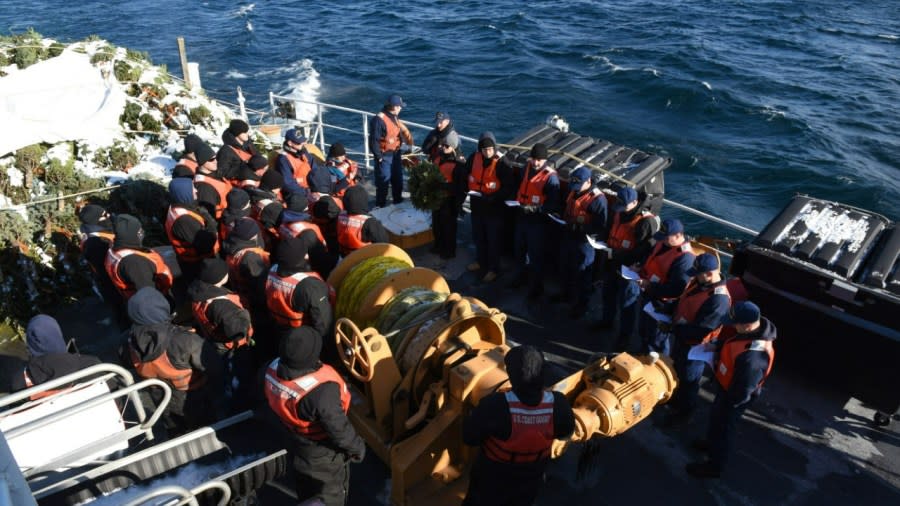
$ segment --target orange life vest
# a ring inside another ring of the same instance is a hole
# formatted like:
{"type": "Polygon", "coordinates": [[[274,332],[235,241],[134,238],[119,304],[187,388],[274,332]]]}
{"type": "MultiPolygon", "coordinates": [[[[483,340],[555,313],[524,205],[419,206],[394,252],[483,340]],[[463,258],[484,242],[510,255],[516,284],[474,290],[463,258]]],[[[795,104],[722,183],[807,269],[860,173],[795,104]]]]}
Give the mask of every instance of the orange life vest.
{"type": "Polygon", "coordinates": [[[379,139],[379,143],[382,153],[387,153],[395,151],[401,147],[401,128],[399,124],[400,120],[389,116],[383,112],[379,112],[377,115],[384,123],[386,127],[385,136],[381,139],[379,139]]]}
{"type": "Polygon", "coordinates": [[[525,173],[520,184],[517,199],[521,205],[543,205],[546,199],[544,192],[544,187],[552,176],[557,172],[551,168],[546,161],[544,165],[534,176],[528,178],[529,173],[533,167],[533,162],[529,161],[526,167],[525,173]]]}
{"type": "Polygon", "coordinates": [[[285,240],[298,237],[303,232],[306,230],[312,230],[316,235],[320,243],[325,244],[325,240],[318,225],[307,221],[297,221],[289,223],[283,223],[278,229],[278,235],[281,240],[285,240]]]}
{"type": "Polygon", "coordinates": [[[277,275],[277,264],[270,269],[265,285],[266,303],[276,322],[281,325],[293,327],[299,327],[308,322],[304,321],[304,312],[296,311],[292,306],[292,299],[298,284],[306,278],[311,277],[324,281],[317,272],[300,272],[284,277],[277,275]]]}
{"type": "Polygon", "coordinates": [[[686,240],[680,247],[669,248],[664,252],[660,252],[665,243],[661,241],[656,244],[641,270],[641,277],[652,282],[665,283],[667,279],[668,272],[672,264],[683,255],[693,252],[689,241],[686,240]]]}
{"type": "Polygon", "coordinates": [[[500,181],[496,173],[496,166],[499,160],[498,156],[492,157],[488,165],[484,166],[484,157],[480,151],[473,155],[471,172],[468,178],[468,190],[480,192],[483,195],[489,195],[497,192],[500,188],[500,181]]]}
{"type": "MultiPolygon", "coordinates": [[[[677,306],[672,319],[674,324],[681,324],[692,323],[696,318],[697,313],[703,304],[709,298],[714,295],[724,295],[730,299],[730,295],[724,281],[704,288],[700,286],[692,279],[688,284],[685,290],[678,300],[677,306]]],[[[721,325],[702,338],[701,343],[707,343],[713,341],[718,337],[722,327],[721,325]]],[[[699,344],[694,341],[687,344],[699,344]]]]}
{"type": "Polygon", "coordinates": [[[83,253],[85,249],[85,245],[88,239],[92,237],[97,237],[111,245],[114,241],[115,235],[112,231],[93,231],[95,232],[83,233],[83,231],[80,235],[80,249],[83,253]]]}
{"type": "Polygon", "coordinates": [[[447,183],[453,183],[453,173],[456,167],[457,163],[455,160],[449,160],[441,161],[440,156],[436,156],[432,161],[438,168],[447,183]]]}
{"type": "Polygon", "coordinates": [[[292,168],[292,174],[298,185],[306,189],[310,188],[306,179],[311,171],[311,166],[306,157],[304,157],[285,152],[284,154],[292,168]]]}
{"type": "Polygon", "coordinates": [[[203,174],[197,174],[194,178],[194,184],[204,183],[210,185],[216,192],[219,198],[219,200],[215,208],[215,217],[217,220],[221,217],[222,213],[227,206],[227,195],[233,187],[230,182],[222,180],[203,174]]]}
{"type": "Polygon", "coordinates": [[[623,212],[616,212],[614,214],[607,242],[610,247],[614,249],[633,250],[636,246],[636,228],[640,221],[646,218],[652,219],[656,217],[653,214],[646,211],[633,213],[635,214],[629,221],[622,221],[623,212]]]}
{"type": "Polygon", "coordinates": [[[196,250],[193,245],[174,237],[173,228],[175,221],[184,216],[188,216],[197,221],[205,228],[206,224],[205,220],[202,215],[188,209],[173,205],[169,207],[166,218],[165,227],[166,232],[172,246],[178,258],[187,262],[194,262],[202,260],[204,258],[213,257],[218,254],[219,248],[219,244],[218,239],[215,243],[212,252],[207,255],[200,255],[196,250]]]}
{"type": "Polygon", "coordinates": [[[178,162],[177,165],[181,165],[191,170],[192,174],[196,174],[199,167],[197,161],[187,158],[182,157],[178,162]]]}
{"type": "Polygon", "coordinates": [[[198,371],[195,375],[193,369],[178,369],[174,367],[169,359],[166,351],[153,360],[146,362],[142,362],[137,352],[129,342],[129,350],[133,365],[137,373],[143,378],[157,378],[165,381],[171,384],[174,389],[180,391],[186,391],[195,390],[203,386],[206,382],[206,376],[198,371]]]}
{"type": "Polygon", "coordinates": [[[242,161],[246,163],[252,158],[253,154],[252,152],[249,152],[237,147],[232,145],[228,145],[242,161]]]}
{"type": "MultiPolygon", "coordinates": [[[[43,391],[29,396],[29,400],[36,400],[51,396],[61,392],[67,391],[71,389],[71,387],[67,387],[65,388],[61,388],[43,391]]],[[[26,389],[35,386],[35,384],[32,379],[28,372],[27,365],[23,370],[23,374],[24,384],[26,389]]]]}
{"type": "Polygon", "coordinates": [[[265,395],[269,406],[287,428],[299,435],[314,441],[326,440],[328,436],[322,425],[315,421],[309,421],[299,418],[297,411],[300,401],[313,390],[324,383],[333,382],[339,386],[341,407],[344,413],[348,412],[351,400],[351,395],[342,377],[330,365],[322,364],[320,368],[309,374],[288,380],[281,379],[277,374],[279,359],[276,358],[268,367],[265,378],[265,395]]]}
{"type": "Polygon", "coordinates": [[[105,270],[113,284],[126,301],[137,292],[135,287],[125,281],[119,273],[119,265],[122,260],[128,256],[134,254],[145,258],[154,264],[156,272],[154,278],[157,289],[161,292],[166,293],[172,286],[174,277],[171,271],[162,258],[156,251],[144,251],[128,248],[120,248],[116,250],[110,248],[107,253],[104,263],[105,270]]]}
{"type": "Polygon", "coordinates": [[[492,436],[485,439],[482,445],[482,451],[487,458],[495,462],[516,464],[536,462],[550,457],[550,449],[554,439],[553,411],[554,405],[554,397],[552,392],[544,391],[541,402],[535,406],[530,406],[523,404],[511,390],[504,394],[509,405],[511,425],[510,437],[505,441],[492,436]]]}
{"type": "Polygon", "coordinates": [[[229,269],[229,281],[238,293],[245,297],[251,296],[254,292],[254,288],[249,284],[249,280],[245,279],[240,268],[241,262],[245,255],[252,252],[260,256],[265,264],[267,271],[270,266],[270,256],[269,252],[259,247],[249,247],[240,250],[233,254],[226,257],[226,262],[229,269]]]}
{"type": "Polygon", "coordinates": [[[719,353],[718,362],[715,368],[715,376],[720,385],[726,390],[730,387],[734,374],[735,362],[738,356],[747,351],[762,351],[767,353],[769,361],[767,369],[762,379],[758,384],[757,389],[761,388],[771,371],[774,363],[775,356],[775,352],[772,341],[763,339],[755,340],[744,338],[735,332],[733,327],[727,327],[731,330],[728,333],[734,336],[726,338],[719,353]]]}
{"type": "Polygon", "coordinates": [[[238,340],[228,340],[218,325],[209,320],[207,313],[210,304],[217,300],[229,300],[240,309],[244,309],[239,296],[234,293],[229,293],[200,301],[195,301],[191,304],[193,316],[195,320],[199,324],[200,334],[206,338],[222,344],[229,350],[243,346],[248,344],[253,334],[253,329],[251,325],[248,329],[248,334],[238,340]]]}
{"type": "Polygon", "coordinates": [[[362,230],[365,223],[371,217],[367,215],[350,215],[343,211],[338,217],[336,225],[337,238],[342,255],[346,256],[350,253],[372,243],[363,241],[362,236],[362,230]]]}
{"type": "Polygon", "coordinates": [[[589,206],[598,198],[604,198],[601,191],[597,188],[594,188],[575,198],[575,192],[570,192],[567,198],[564,217],[566,222],[571,224],[586,225],[591,224],[593,216],[588,211],[589,206]]]}

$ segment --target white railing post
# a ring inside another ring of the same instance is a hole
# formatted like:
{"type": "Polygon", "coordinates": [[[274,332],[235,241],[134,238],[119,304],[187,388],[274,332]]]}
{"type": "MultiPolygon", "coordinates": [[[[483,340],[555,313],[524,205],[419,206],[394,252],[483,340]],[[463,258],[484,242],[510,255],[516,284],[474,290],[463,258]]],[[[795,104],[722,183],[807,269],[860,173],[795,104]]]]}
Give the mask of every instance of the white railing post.
{"type": "Polygon", "coordinates": [[[317,114],[317,134],[319,138],[319,147],[323,154],[327,153],[325,150],[324,129],[323,125],[324,125],[322,113],[322,105],[318,103],[316,104],[317,114]]]}
{"type": "Polygon", "coordinates": [[[368,119],[364,111],[361,115],[363,124],[362,128],[364,140],[364,148],[365,166],[368,172],[370,168],[370,163],[372,159],[371,154],[369,147],[369,124],[368,119]]]}

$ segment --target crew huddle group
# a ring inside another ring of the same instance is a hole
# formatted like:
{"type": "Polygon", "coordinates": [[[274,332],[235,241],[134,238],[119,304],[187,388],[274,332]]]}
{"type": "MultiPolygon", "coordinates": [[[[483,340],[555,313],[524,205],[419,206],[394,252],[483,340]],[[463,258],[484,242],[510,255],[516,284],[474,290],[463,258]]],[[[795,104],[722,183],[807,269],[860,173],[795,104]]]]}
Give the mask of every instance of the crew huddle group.
{"type": "MultiPolygon", "coordinates": [[[[85,205],[80,211],[83,252],[103,296],[117,306],[130,325],[121,358],[142,377],[156,377],[171,383],[174,395],[164,419],[168,429],[177,434],[254,405],[261,383],[267,404],[291,441],[298,495],[330,504],[344,504],[349,482],[348,463],[362,460],[366,447],[345,416],[351,399],[343,379],[327,362],[334,361],[333,316],[334,290],[324,281],[341,257],[367,244],[389,241],[386,230],[369,212],[368,193],[359,183],[359,171],[340,143],[332,144],[324,165],[316,160],[299,129],[289,130],[273,165],[252,146],[247,123],[234,119],[222,136],[223,145],[217,152],[194,134],[184,138],[184,154],[173,171],[164,229],[178,261],[167,261],[158,252],[144,247],[142,222],[130,215],[111,216],[99,205],[85,205]]],[[[710,459],[687,466],[693,476],[718,476],[730,451],[736,421],[758,395],[774,359],[775,328],[737,286],[722,277],[717,256],[694,251],[679,220],[655,218],[633,187],[619,188],[612,207],[586,167],[572,171],[564,194],[545,145],[532,145],[527,165],[521,171],[506,163],[491,132],[479,136],[477,151],[465,158],[448,113],[437,113],[434,127],[420,147],[446,179],[444,202],[433,212],[434,252],[444,258],[456,256],[457,224],[464,200],[469,199],[476,258],[468,267],[485,284],[498,280],[507,217],[514,215],[514,268],[509,286],[527,285],[527,297],[533,301],[542,296],[550,227],[561,228],[560,292],[550,298],[570,304],[573,319],[586,314],[598,264],[602,273],[602,314],[595,326],[609,328],[618,320],[618,340],[613,351],[656,352],[673,356],[680,382],[666,424],[688,421],[694,411],[706,362],[690,353],[700,345],[716,349],[712,372],[721,387],[714,403],[707,441],[698,442],[710,459]],[[640,309],[647,304],[671,319],[661,324],[640,309]],[[636,327],[641,339],[639,350],[631,341],[636,327]],[[623,266],[637,273],[631,278],[623,277],[623,266]],[[592,241],[605,241],[607,248],[596,249],[592,241]]],[[[542,394],[542,355],[532,347],[519,347],[506,358],[513,392],[486,398],[464,423],[464,440],[483,448],[473,471],[467,504],[528,504],[535,498],[548,455],[540,446],[570,435],[575,425],[564,397],[542,394]],[[509,413],[537,409],[553,413],[540,424],[526,424],[509,413]],[[536,456],[528,462],[517,460],[524,452],[536,456]],[[506,473],[508,480],[488,479],[506,473]]],[[[389,187],[395,204],[402,201],[401,145],[414,143],[399,117],[403,99],[392,94],[370,124],[376,206],[386,206],[389,187]]],[[[65,354],[61,330],[42,314],[29,323],[28,344],[32,355],[21,388],[51,379],[40,370],[52,370],[58,376],[86,366],[85,357],[65,354]],[[56,362],[55,367],[39,366],[38,360],[56,362]]]]}

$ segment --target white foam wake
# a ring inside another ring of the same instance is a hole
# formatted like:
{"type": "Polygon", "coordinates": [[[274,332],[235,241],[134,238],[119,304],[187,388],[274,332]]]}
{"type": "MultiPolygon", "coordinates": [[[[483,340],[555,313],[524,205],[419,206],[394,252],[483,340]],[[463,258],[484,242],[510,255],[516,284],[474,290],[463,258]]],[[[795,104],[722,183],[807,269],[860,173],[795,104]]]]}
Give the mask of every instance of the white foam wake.
{"type": "MultiPolygon", "coordinates": [[[[313,60],[305,58],[284,68],[282,72],[292,75],[287,81],[287,90],[285,95],[298,100],[315,101],[318,97],[318,91],[321,87],[321,83],[319,79],[319,73],[313,66],[313,60]]],[[[315,117],[316,109],[314,105],[300,102],[296,102],[296,109],[297,118],[303,120],[310,120],[315,117]]]]}
{"type": "Polygon", "coordinates": [[[255,7],[255,2],[250,4],[241,6],[236,12],[235,10],[234,16],[238,17],[245,16],[252,12],[255,7]]]}

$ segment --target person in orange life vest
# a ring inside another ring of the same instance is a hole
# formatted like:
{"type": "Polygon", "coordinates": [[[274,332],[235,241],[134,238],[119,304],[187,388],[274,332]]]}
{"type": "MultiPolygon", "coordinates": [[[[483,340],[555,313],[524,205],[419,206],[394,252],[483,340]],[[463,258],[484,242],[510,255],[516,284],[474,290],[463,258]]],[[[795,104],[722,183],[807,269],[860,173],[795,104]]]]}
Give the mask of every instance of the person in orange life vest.
{"type": "Polygon", "coordinates": [[[93,281],[101,297],[116,314],[120,322],[124,322],[123,300],[113,284],[105,268],[105,261],[108,251],[114,240],[114,232],[110,216],[104,208],[95,204],[87,204],[79,210],[78,217],[81,223],[79,228],[81,256],[91,269],[93,281]]]}
{"type": "Polygon", "coordinates": [[[631,339],[637,319],[637,299],[640,295],[640,290],[637,284],[630,285],[621,275],[621,266],[631,266],[637,264],[648,255],[653,245],[652,241],[653,235],[659,227],[659,219],[647,211],[636,189],[626,186],[617,190],[617,200],[614,207],[606,243],[611,249],[607,252],[608,258],[604,265],[602,292],[602,317],[591,327],[598,330],[611,328],[617,311],[621,307],[618,338],[613,351],[636,351],[631,348],[631,339]],[[631,304],[621,304],[629,297],[633,298],[631,304]]]}
{"type": "Polygon", "coordinates": [[[217,168],[217,162],[213,155],[213,150],[204,144],[198,147],[197,155],[199,167],[197,173],[194,177],[194,185],[196,189],[196,197],[199,204],[208,210],[210,215],[219,220],[227,204],[227,194],[232,188],[232,184],[220,174],[217,168]]]}
{"type": "MultiPolygon", "coordinates": [[[[688,272],[694,264],[695,255],[684,233],[683,223],[676,219],[667,219],[662,222],[660,229],[653,237],[657,242],[641,265],[631,265],[633,270],[639,270],[640,278],[636,281],[630,281],[623,302],[623,314],[629,311],[640,311],[648,301],[664,313],[671,313],[675,302],[686,287],[691,277],[688,272]],[[632,304],[639,304],[636,309],[627,307],[632,304]]],[[[664,355],[670,355],[670,334],[659,330],[656,320],[642,310],[638,321],[643,353],[655,351],[664,355]]]]}
{"type": "Polygon", "coordinates": [[[263,233],[264,247],[269,251],[273,250],[277,237],[276,221],[284,205],[281,189],[285,179],[279,172],[270,169],[265,172],[261,178],[259,187],[253,188],[249,187],[244,189],[250,195],[251,203],[251,217],[258,222],[263,233]]]}
{"type": "Polygon", "coordinates": [[[322,337],[310,328],[304,326],[290,329],[280,341],[278,357],[270,363],[265,373],[264,392],[269,408],[264,415],[281,432],[291,454],[297,495],[300,501],[316,499],[328,505],[346,505],[349,486],[349,462],[360,463],[365,455],[366,447],[347,417],[351,395],[341,376],[331,366],[321,363],[322,337]]]}
{"type": "Polygon", "coordinates": [[[253,155],[259,154],[256,148],[250,139],[249,126],[246,122],[240,119],[233,119],[226,130],[222,133],[221,137],[223,144],[216,155],[219,175],[223,180],[236,179],[241,172],[241,168],[247,164],[253,155]]]}
{"type": "Polygon", "coordinates": [[[466,196],[466,191],[467,182],[465,170],[465,159],[459,152],[459,138],[456,132],[451,131],[440,143],[437,154],[431,158],[431,162],[437,166],[444,178],[445,197],[438,209],[432,211],[432,228],[434,235],[434,244],[431,251],[444,259],[456,258],[457,220],[466,196]]]}
{"type": "Polygon", "coordinates": [[[320,336],[328,335],[332,327],[333,319],[330,288],[317,273],[312,272],[307,260],[307,242],[301,238],[292,238],[280,243],[277,248],[272,268],[270,269],[266,283],[266,301],[271,314],[280,328],[303,326],[309,326],[317,331],[320,336]]]}
{"type": "Polygon", "coordinates": [[[293,194],[288,197],[287,208],[283,210],[278,220],[278,228],[279,240],[283,241],[292,238],[304,236],[307,248],[307,259],[313,271],[319,273],[324,279],[334,266],[336,262],[336,255],[328,255],[326,240],[319,226],[312,221],[312,217],[307,213],[307,201],[302,195],[293,194]]]}
{"type": "Polygon", "coordinates": [[[421,150],[431,159],[438,157],[441,153],[441,145],[444,144],[448,136],[452,133],[456,133],[450,116],[445,112],[436,112],[434,120],[435,126],[426,136],[421,146],[421,150]]]}
{"type": "Polygon", "coordinates": [[[234,188],[227,194],[226,198],[227,206],[223,212],[221,217],[218,221],[218,236],[220,244],[225,240],[238,221],[245,219],[252,220],[250,217],[251,212],[250,197],[248,193],[244,190],[239,188],[234,188]]]}
{"type": "MultiPolygon", "coordinates": [[[[187,329],[172,323],[169,303],[158,290],[148,287],[140,290],[128,301],[128,313],[133,323],[123,350],[122,358],[124,363],[132,365],[140,378],[159,378],[172,386],[172,396],[164,414],[164,423],[171,435],[185,432],[218,419],[224,414],[222,393],[224,389],[223,380],[224,366],[214,343],[187,329]]],[[[159,402],[162,396],[158,389],[150,389],[155,402],[159,402]]]]}
{"type": "Polygon", "coordinates": [[[692,360],[688,358],[690,347],[700,344],[707,344],[711,347],[719,334],[723,320],[727,315],[731,304],[731,300],[725,281],[721,275],[718,259],[713,254],[703,253],[695,258],[693,266],[687,273],[694,277],[678,300],[671,324],[671,332],[673,336],[673,347],[672,354],[679,383],[678,387],[670,404],[671,411],[665,425],[673,426],[690,420],[696,407],[701,381],[706,363],[701,360],[692,360]]]}
{"type": "Polygon", "coordinates": [[[372,243],[389,242],[389,236],[380,221],[376,218],[369,216],[368,194],[363,186],[354,186],[347,190],[342,200],[344,211],[338,216],[336,226],[337,238],[341,254],[345,256],[357,249],[372,243]]]}
{"type": "Polygon", "coordinates": [[[239,173],[237,177],[230,181],[233,186],[243,188],[258,187],[262,176],[268,169],[268,161],[265,156],[256,154],[247,163],[242,165],[239,173]]]}
{"type": "Polygon", "coordinates": [[[332,194],[338,197],[342,196],[347,187],[355,185],[361,178],[358,169],[358,164],[347,156],[345,146],[340,143],[335,143],[329,149],[326,165],[332,170],[332,174],[334,178],[332,182],[334,186],[332,194]]]}
{"type": "Polygon", "coordinates": [[[575,319],[582,317],[587,310],[587,306],[592,290],[592,272],[596,250],[587,241],[587,235],[606,238],[607,208],[607,201],[601,190],[592,184],[591,171],[585,167],[580,167],[569,174],[569,191],[563,213],[565,222],[560,255],[560,283],[562,291],[557,298],[572,304],[569,317],[575,319]]]}
{"type": "Polygon", "coordinates": [[[714,375],[717,385],[717,391],[711,410],[706,440],[695,441],[694,447],[708,452],[709,460],[686,464],[686,471],[694,477],[703,478],[718,478],[725,468],[733,449],[737,426],[744,413],[759,397],[764,383],[771,371],[775,356],[773,343],[777,336],[777,330],[770,320],[762,316],[759,308],[752,301],[741,301],[732,307],[724,322],[724,327],[718,339],[719,350],[714,367],[714,375]]]}
{"type": "MultiPolygon", "coordinates": [[[[313,205],[321,196],[342,193],[349,186],[346,177],[340,169],[333,165],[334,161],[330,157],[335,148],[335,144],[330,148],[329,157],[324,165],[320,164],[316,164],[310,172],[307,179],[310,191],[309,198],[310,205],[313,205]]],[[[341,149],[343,149],[342,145],[336,144],[341,149]]]]}
{"type": "Polygon", "coordinates": [[[199,263],[202,259],[215,256],[219,249],[217,223],[207,211],[196,203],[196,191],[192,181],[184,178],[175,178],[170,181],[169,188],[169,193],[171,204],[167,213],[165,225],[166,232],[175,252],[182,271],[182,277],[188,283],[195,278],[199,267],[199,263]]]}
{"type": "Polygon", "coordinates": [[[528,284],[528,300],[535,301],[543,294],[543,276],[548,220],[544,215],[560,211],[560,183],[555,171],[547,160],[549,154],[546,144],[538,143],[532,147],[529,160],[524,169],[517,185],[517,200],[519,204],[515,225],[515,256],[516,270],[509,288],[519,288],[527,274],[528,284]]]}
{"type": "Polygon", "coordinates": [[[123,299],[127,301],[137,291],[145,287],[154,287],[167,294],[172,287],[174,281],[172,272],[158,253],[148,248],[144,248],[142,243],[144,232],[140,222],[135,217],[124,214],[116,217],[114,225],[115,237],[112,247],[108,250],[104,265],[109,278],[123,299]]]}
{"type": "Polygon", "coordinates": [[[59,378],[97,364],[102,363],[97,357],[68,352],[60,326],[54,318],[44,314],[39,314],[30,319],[26,328],[26,342],[28,353],[28,360],[23,366],[14,368],[11,373],[10,382],[10,391],[15,392],[59,378]]]}
{"type": "Polygon", "coordinates": [[[515,199],[515,179],[513,170],[496,150],[496,140],[492,132],[483,132],[479,137],[477,151],[471,154],[467,160],[466,171],[468,191],[478,193],[470,195],[472,237],[476,247],[476,261],[467,266],[468,271],[477,272],[483,282],[489,283],[495,281],[500,270],[501,244],[503,240],[501,232],[504,224],[504,216],[508,211],[503,201],[515,199]]]}
{"type": "Polygon", "coordinates": [[[284,191],[288,194],[296,194],[307,195],[309,191],[308,177],[310,173],[317,164],[316,159],[305,149],[307,138],[297,129],[289,129],[285,134],[283,146],[283,151],[278,157],[276,164],[277,169],[284,176],[284,191]]]}
{"type": "Polygon", "coordinates": [[[240,295],[243,302],[257,321],[259,315],[267,314],[267,309],[265,305],[265,282],[270,266],[270,257],[269,252],[265,250],[259,226],[254,220],[244,219],[237,223],[223,245],[223,251],[229,267],[229,282],[233,289],[240,295]]]}
{"type": "Polygon", "coordinates": [[[325,253],[322,259],[322,265],[315,269],[326,278],[331,271],[337,264],[340,258],[341,247],[338,241],[337,226],[337,219],[342,211],[335,198],[330,196],[323,196],[312,205],[312,221],[319,226],[321,232],[325,239],[325,253]]]}
{"type": "Polygon", "coordinates": [[[173,172],[178,168],[183,173],[189,173],[191,178],[197,171],[198,165],[196,155],[196,151],[200,145],[205,145],[205,143],[200,137],[195,134],[188,134],[184,139],[184,150],[181,157],[178,161],[173,172]]]}
{"type": "Polygon", "coordinates": [[[375,160],[374,181],[376,188],[376,207],[383,207],[387,205],[387,199],[388,187],[391,187],[393,204],[400,204],[403,200],[402,196],[403,178],[400,147],[403,142],[412,148],[413,142],[412,137],[408,130],[399,118],[400,111],[405,105],[400,95],[391,95],[387,99],[381,112],[372,117],[369,128],[370,136],[369,147],[375,160]]]}
{"type": "Polygon", "coordinates": [[[523,505],[532,504],[542,485],[544,471],[550,459],[550,448],[554,439],[564,439],[571,436],[575,428],[574,414],[569,403],[562,393],[544,390],[544,359],[540,350],[526,344],[511,349],[504,359],[512,391],[492,393],[481,400],[463,423],[463,441],[468,445],[482,447],[472,467],[468,491],[463,506],[498,505],[523,505]]]}

